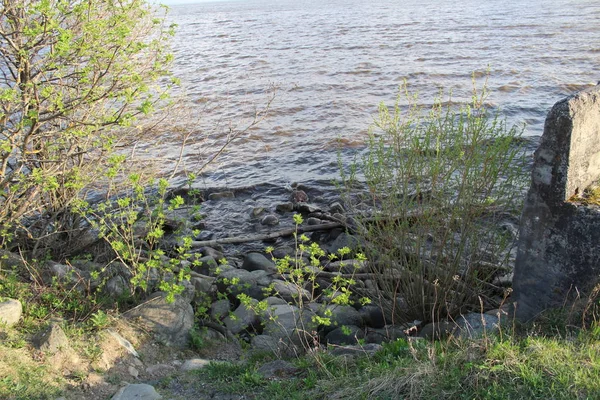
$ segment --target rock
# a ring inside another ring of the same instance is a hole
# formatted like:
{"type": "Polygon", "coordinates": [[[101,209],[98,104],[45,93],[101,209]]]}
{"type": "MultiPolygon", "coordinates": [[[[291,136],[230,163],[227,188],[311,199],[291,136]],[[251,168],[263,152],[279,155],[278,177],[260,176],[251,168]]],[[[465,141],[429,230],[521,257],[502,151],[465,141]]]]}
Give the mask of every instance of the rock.
{"type": "Polygon", "coordinates": [[[272,256],[277,259],[282,259],[286,257],[287,256],[294,257],[296,251],[293,247],[289,246],[281,246],[276,248],[275,248],[273,252],[272,251],[272,256]]]}
{"type": "Polygon", "coordinates": [[[211,200],[215,201],[219,200],[235,198],[235,196],[233,192],[229,191],[225,191],[223,192],[217,192],[209,194],[208,199],[211,200]]]}
{"type": "MultiPolygon", "coordinates": [[[[329,305],[325,308],[331,311],[331,323],[332,321],[331,329],[337,327],[353,325],[358,326],[363,326],[363,319],[361,314],[356,309],[351,306],[345,305],[329,305]]],[[[324,316],[324,313],[320,312],[319,311],[318,315],[324,316]]]]}
{"type": "Polygon", "coordinates": [[[22,315],[22,305],[20,301],[13,299],[7,299],[7,300],[0,302],[0,325],[4,324],[9,327],[10,327],[18,323],[22,315]]]}
{"type": "Polygon", "coordinates": [[[222,252],[212,247],[202,246],[193,249],[193,252],[199,254],[203,257],[205,256],[209,256],[213,258],[217,263],[220,263],[224,258],[224,256],[222,252]]]}
{"type": "Polygon", "coordinates": [[[354,236],[349,234],[345,232],[342,232],[327,248],[328,252],[332,254],[338,254],[338,251],[342,248],[347,247],[351,250],[351,254],[356,252],[360,247],[360,240],[354,236]]]}
{"type": "Polygon", "coordinates": [[[8,270],[13,269],[20,270],[27,267],[21,256],[17,254],[1,249],[0,250],[0,269],[8,270]]]}
{"type": "Polygon", "coordinates": [[[238,294],[243,293],[255,299],[261,299],[265,297],[265,295],[262,289],[270,284],[271,280],[269,277],[267,272],[262,270],[250,271],[243,269],[229,269],[221,273],[217,282],[217,287],[220,292],[230,292],[232,298],[236,297],[238,294]]]}
{"type": "Polygon", "coordinates": [[[203,359],[197,358],[187,360],[181,365],[180,370],[183,371],[193,371],[202,369],[208,365],[210,364],[210,360],[203,359]]]}
{"type": "Polygon", "coordinates": [[[131,366],[129,366],[128,369],[127,368],[129,374],[135,379],[137,379],[139,376],[139,372],[135,367],[131,366]]]}
{"type": "Polygon", "coordinates": [[[251,342],[252,352],[263,352],[272,353],[278,357],[297,357],[301,355],[305,352],[304,348],[289,341],[284,339],[278,338],[262,334],[264,335],[257,335],[252,337],[251,342]]]}
{"type": "Polygon", "coordinates": [[[299,368],[295,367],[294,365],[287,361],[281,360],[277,360],[266,363],[262,366],[256,371],[266,379],[287,378],[292,377],[299,373],[299,368]]]}
{"type": "Polygon", "coordinates": [[[295,284],[281,280],[276,279],[272,281],[273,287],[277,296],[288,302],[293,303],[298,302],[299,297],[305,300],[309,300],[310,294],[307,290],[297,287],[295,284]]]}
{"type": "Polygon", "coordinates": [[[464,338],[468,338],[471,339],[484,337],[486,335],[494,333],[499,330],[499,318],[496,316],[486,314],[472,313],[461,315],[456,321],[457,329],[454,334],[464,338]]]}
{"type": "Polygon", "coordinates": [[[330,332],[326,336],[326,340],[328,344],[341,345],[352,345],[358,343],[358,340],[363,339],[365,336],[364,330],[358,326],[352,325],[344,325],[346,326],[336,328],[330,332]]]}
{"type": "Polygon", "coordinates": [[[277,272],[277,269],[273,261],[270,260],[261,253],[248,253],[245,257],[241,268],[248,271],[262,270],[267,272],[271,274],[277,272]]]}
{"type": "Polygon", "coordinates": [[[208,276],[193,276],[190,281],[194,287],[196,292],[203,293],[211,293],[213,290],[213,285],[215,285],[217,278],[208,276]]]}
{"type": "Polygon", "coordinates": [[[204,241],[211,240],[215,237],[215,233],[211,231],[207,230],[202,230],[198,235],[194,237],[194,240],[199,241],[204,241]]]}
{"type": "Polygon", "coordinates": [[[279,224],[279,219],[276,215],[270,214],[268,215],[267,215],[262,218],[260,223],[263,225],[270,226],[274,226],[279,224]]]}
{"type": "Polygon", "coordinates": [[[279,305],[286,305],[289,303],[284,300],[278,297],[269,296],[265,300],[268,306],[279,305]]]}
{"type": "Polygon", "coordinates": [[[568,306],[571,301],[588,296],[598,282],[600,270],[600,213],[597,207],[577,204],[586,190],[600,179],[600,84],[557,102],[548,114],[539,148],[535,151],[531,183],[522,214],[513,286],[514,291],[513,298],[517,302],[516,317],[522,320],[530,320],[549,308],[568,306]]]}
{"type": "Polygon", "coordinates": [[[162,396],[158,394],[153,386],[146,384],[129,384],[120,389],[110,400],[157,400],[162,398],[162,396]]]}
{"type": "MultiPolygon", "coordinates": [[[[226,317],[223,321],[228,330],[235,335],[245,330],[252,329],[259,325],[259,318],[255,311],[246,307],[245,305],[241,304],[232,314],[226,317]]],[[[256,305],[258,301],[252,298],[252,304],[256,305]]]]}
{"type": "Polygon", "coordinates": [[[211,256],[203,256],[196,259],[197,263],[193,264],[191,268],[194,272],[204,275],[210,275],[214,271],[215,271],[218,266],[217,261],[211,256]]]}
{"type": "Polygon", "coordinates": [[[310,214],[320,212],[322,211],[320,207],[316,205],[312,204],[304,203],[299,203],[294,206],[295,210],[300,213],[305,214],[310,214]]]}
{"type": "Polygon", "coordinates": [[[297,203],[305,203],[309,201],[309,198],[305,191],[296,189],[292,191],[292,192],[289,199],[292,203],[296,204],[297,203]]]}
{"type": "Polygon", "coordinates": [[[362,345],[342,346],[331,348],[329,351],[330,354],[338,356],[343,355],[348,355],[355,356],[366,355],[371,356],[383,348],[380,344],[368,343],[369,344],[362,345]]]}
{"type": "Polygon", "coordinates": [[[60,326],[56,323],[51,323],[49,327],[37,334],[32,340],[33,343],[36,348],[42,351],[52,354],[71,348],[69,340],[60,326]]]}
{"type": "Polygon", "coordinates": [[[118,298],[124,294],[129,292],[129,285],[127,281],[123,276],[119,275],[115,275],[107,281],[103,291],[111,298],[118,298]]]}
{"type": "Polygon", "coordinates": [[[212,319],[219,321],[227,316],[231,310],[231,305],[228,299],[221,299],[223,300],[218,300],[211,304],[210,309],[210,315],[212,319]]]}
{"type": "Polygon", "coordinates": [[[157,365],[147,366],[146,371],[149,375],[154,376],[162,376],[169,375],[175,372],[177,370],[174,366],[166,364],[155,364],[157,365]]]}
{"type": "Polygon", "coordinates": [[[262,207],[254,207],[250,213],[251,217],[255,218],[259,216],[264,213],[265,209],[262,207]]]}
{"type": "Polygon", "coordinates": [[[333,202],[329,207],[329,212],[332,214],[336,214],[336,213],[340,214],[344,214],[345,212],[345,210],[341,203],[337,202],[333,202]]]}
{"type": "Polygon", "coordinates": [[[441,320],[441,321],[429,323],[424,326],[419,332],[419,336],[429,340],[442,340],[453,334],[453,332],[458,328],[455,322],[445,320],[441,320]]]}
{"type": "Polygon", "coordinates": [[[361,307],[358,311],[365,325],[374,328],[382,328],[386,325],[384,316],[382,311],[380,307],[373,305],[368,305],[361,307]]]}
{"type": "Polygon", "coordinates": [[[320,219],[314,217],[310,217],[306,219],[306,224],[310,226],[319,225],[323,223],[324,222],[320,219]]]}
{"type": "Polygon", "coordinates": [[[407,335],[401,327],[392,325],[385,326],[387,327],[376,329],[368,329],[365,336],[366,343],[372,343],[381,344],[381,343],[394,341],[398,339],[406,339],[407,335]]]}
{"type": "Polygon", "coordinates": [[[165,293],[159,292],[146,302],[124,314],[128,318],[137,319],[144,325],[146,329],[153,333],[168,345],[179,347],[187,347],[190,335],[189,333],[194,324],[194,312],[192,306],[186,299],[176,295],[173,303],[167,303],[165,293]]]}
{"type": "Polygon", "coordinates": [[[263,333],[276,338],[283,338],[288,339],[294,337],[296,329],[310,332],[316,328],[312,322],[312,317],[314,314],[310,309],[300,309],[293,305],[283,304],[279,305],[270,306],[261,317],[263,322],[264,328],[263,333]]]}
{"type": "Polygon", "coordinates": [[[276,211],[282,213],[292,212],[294,208],[294,206],[292,202],[285,202],[287,203],[278,204],[276,207],[276,211]]]}

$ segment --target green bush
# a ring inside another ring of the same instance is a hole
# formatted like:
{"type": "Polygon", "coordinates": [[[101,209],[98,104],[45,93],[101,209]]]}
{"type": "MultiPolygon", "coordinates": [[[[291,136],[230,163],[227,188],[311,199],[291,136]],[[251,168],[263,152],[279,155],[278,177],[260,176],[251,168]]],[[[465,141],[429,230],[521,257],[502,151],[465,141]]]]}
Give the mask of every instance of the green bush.
{"type": "Polygon", "coordinates": [[[439,97],[427,113],[417,103],[417,97],[409,94],[405,86],[393,109],[381,104],[378,117],[369,133],[368,147],[363,158],[352,165],[351,174],[343,174],[350,205],[357,214],[358,232],[365,237],[365,252],[377,282],[377,293],[370,293],[391,315],[402,320],[431,320],[454,315],[466,306],[480,304],[481,299],[486,299],[487,282],[505,266],[506,251],[512,243],[511,238],[496,225],[506,214],[520,209],[524,181],[518,163],[524,154],[518,129],[509,127],[495,114],[490,113],[484,106],[485,90],[479,96],[475,90],[470,104],[443,103],[439,97]],[[357,174],[363,174],[368,190],[356,196],[357,174]],[[400,105],[404,98],[407,106],[400,105]]]}

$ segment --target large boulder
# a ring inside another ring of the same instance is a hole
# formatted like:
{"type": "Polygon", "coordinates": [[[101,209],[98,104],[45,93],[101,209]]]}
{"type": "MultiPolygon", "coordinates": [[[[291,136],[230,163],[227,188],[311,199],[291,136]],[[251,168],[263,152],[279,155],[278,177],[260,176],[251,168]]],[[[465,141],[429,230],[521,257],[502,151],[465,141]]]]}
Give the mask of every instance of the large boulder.
{"type": "Polygon", "coordinates": [[[518,250],[513,281],[514,298],[517,302],[516,317],[522,320],[532,319],[548,308],[561,307],[568,301],[588,295],[598,281],[600,274],[600,212],[597,206],[578,205],[578,200],[590,185],[597,184],[600,177],[600,85],[557,102],[547,116],[541,143],[535,154],[530,188],[525,203],[521,221],[518,250]]]}

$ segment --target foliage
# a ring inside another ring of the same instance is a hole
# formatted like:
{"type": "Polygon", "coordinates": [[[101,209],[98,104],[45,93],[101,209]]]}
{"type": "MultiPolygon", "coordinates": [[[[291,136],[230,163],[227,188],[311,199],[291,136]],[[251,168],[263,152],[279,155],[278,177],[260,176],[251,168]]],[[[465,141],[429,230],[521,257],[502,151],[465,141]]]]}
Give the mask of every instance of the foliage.
{"type": "MultiPolygon", "coordinates": [[[[293,257],[289,255],[278,259],[272,255],[274,250],[271,246],[266,249],[267,254],[271,255],[277,269],[278,274],[288,287],[293,288],[292,304],[298,307],[297,325],[293,338],[298,339],[306,351],[320,341],[317,335],[317,327],[332,325],[332,310],[327,306],[334,305],[351,305],[357,302],[364,305],[370,302],[369,298],[359,297],[352,291],[356,284],[355,275],[360,263],[364,263],[366,259],[362,253],[358,253],[355,257],[358,262],[349,273],[342,273],[347,267],[343,259],[351,253],[350,249],[346,247],[339,249],[337,254],[328,254],[316,242],[311,242],[305,234],[298,235],[298,227],[304,222],[301,214],[294,214],[293,218],[296,225],[295,240],[295,253],[293,257]],[[328,281],[319,278],[324,271],[327,265],[335,261],[340,261],[337,273],[328,281]],[[320,304],[318,309],[307,309],[308,302],[320,304]]],[[[246,308],[277,322],[277,318],[270,313],[266,300],[257,302],[242,292],[236,296],[246,308]]],[[[275,296],[290,301],[277,292],[275,286],[271,285],[264,290],[265,296],[275,296]]]]}
{"type": "Polygon", "coordinates": [[[184,199],[179,195],[168,200],[168,182],[164,179],[147,183],[137,174],[133,174],[128,177],[130,185],[128,192],[123,193],[117,198],[110,199],[100,203],[90,204],[82,200],[74,202],[73,209],[87,221],[110,246],[115,256],[127,270],[130,281],[132,294],[138,288],[144,291],[157,288],[167,293],[167,301],[173,301],[176,294],[181,294],[184,288],[182,282],[190,279],[190,266],[199,265],[199,255],[190,253],[192,239],[188,236],[183,236],[183,232],[173,232],[179,239],[174,251],[173,257],[169,257],[161,243],[165,241],[165,235],[168,229],[166,219],[167,213],[171,213],[184,205],[184,199]]]}
{"type": "Polygon", "coordinates": [[[24,236],[33,239],[72,234],[79,226],[79,218],[68,212],[70,205],[90,183],[99,178],[111,167],[107,164],[119,146],[136,140],[135,129],[124,131],[124,127],[131,127],[137,117],[148,114],[166,103],[165,93],[176,81],[170,79],[169,66],[172,60],[167,44],[173,28],[165,25],[165,16],[144,0],[106,1],[53,0],[32,1],[25,0],[2,1],[0,8],[0,205],[0,241],[8,242],[16,227],[20,227],[24,236]],[[30,217],[35,219],[35,223],[21,223],[30,217]]]}
{"type": "Polygon", "coordinates": [[[402,107],[402,94],[391,109],[381,103],[378,117],[369,133],[369,143],[364,158],[352,166],[351,175],[343,174],[348,189],[350,205],[357,211],[372,210],[372,215],[357,218],[359,233],[365,237],[367,258],[374,261],[371,269],[377,276],[379,292],[373,296],[391,315],[402,320],[437,320],[441,317],[452,316],[469,304],[479,307],[481,297],[486,298],[485,284],[505,265],[507,259],[503,259],[513,239],[497,225],[509,213],[518,212],[523,194],[523,181],[519,162],[524,153],[519,143],[520,132],[514,127],[509,129],[498,117],[487,110],[484,104],[487,93],[478,94],[475,90],[470,104],[455,105],[451,100],[444,104],[439,97],[427,114],[417,103],[417,96],[410,95],[405,87],[404,96],[409,105],[402,107]],[[363,173],[369,192],[352,198],[358,173],[363,173]]]}

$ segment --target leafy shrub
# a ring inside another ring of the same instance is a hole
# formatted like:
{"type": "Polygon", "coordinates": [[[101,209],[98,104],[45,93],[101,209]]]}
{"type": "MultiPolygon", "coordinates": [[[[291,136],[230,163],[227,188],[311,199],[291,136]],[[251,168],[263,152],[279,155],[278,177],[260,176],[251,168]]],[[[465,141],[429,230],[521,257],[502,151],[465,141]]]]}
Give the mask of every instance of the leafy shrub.
{"type": "Polygon", "coordinates": [[[357,214],[358,232],[365,238],[367,255],[377,282],[377,293],[370,293],[390,314],[403,320],[433,320],[455,314],[466,306],[480,304],[479,296],[486,296],[487,282],[502,268],[506,268],[506,252],[512,243],[511,237],[497,225],[509,213],[520,209],[524,181],[518,164],[524,153],[517,128],[510,127],[484,107],[485,89],[479,96],[475,89],[470,104],[443,103],[439,97],[427,113],[417,103],[417,96],[410,95],[404,86],[404,97],[408,102],[408,106],[401,107],[403,96],[399,95],[393,109],[381,104],[378,117],[369,133],[368,147],[363,158],[352,165],[350,174],[343,174],[350,205],[357,214]],[[368,191],[356,196],[356,182],[359,173],[364,175],[368,191]],[[370,215],[364,210],[373,210],[370,215]]]}

